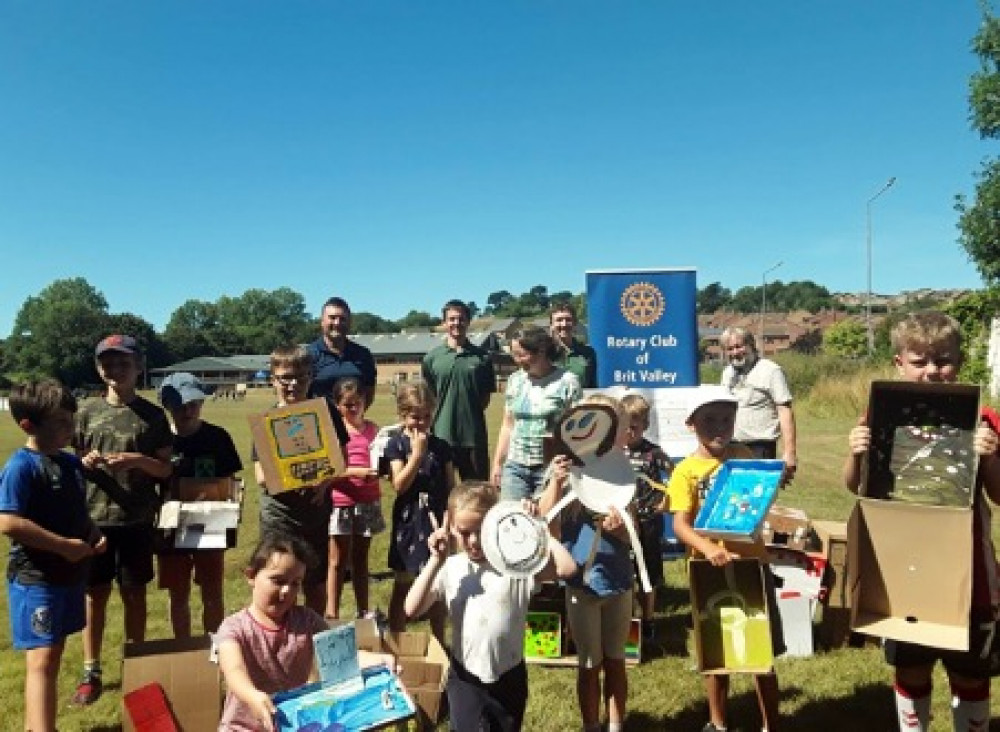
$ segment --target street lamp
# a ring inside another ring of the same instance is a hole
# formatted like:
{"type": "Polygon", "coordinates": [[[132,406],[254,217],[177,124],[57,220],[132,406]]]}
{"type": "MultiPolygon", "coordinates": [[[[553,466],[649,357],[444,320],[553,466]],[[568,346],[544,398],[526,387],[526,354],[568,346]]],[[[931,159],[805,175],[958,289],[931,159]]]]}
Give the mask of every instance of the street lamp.
{"type": "Polygon", "coordinates": [[[866,237],[867,279],[865,313],[867,336],[867,352],[870,357],[874,351],[874,333],[871,308],[872,294],[872,203],[895,184],[896,178],[891,176],[886,183],[866,202],[866,237]]]}
{"type": "Polygon", "coordinates": [[[760,320],[760,337],[759,350],[762,355],[765,351],[765,317],[767,308],[766,299],[766,278],[768,274],[783,265],[783,261],[779,261],[762,273],[762,300],[760,320]]]}

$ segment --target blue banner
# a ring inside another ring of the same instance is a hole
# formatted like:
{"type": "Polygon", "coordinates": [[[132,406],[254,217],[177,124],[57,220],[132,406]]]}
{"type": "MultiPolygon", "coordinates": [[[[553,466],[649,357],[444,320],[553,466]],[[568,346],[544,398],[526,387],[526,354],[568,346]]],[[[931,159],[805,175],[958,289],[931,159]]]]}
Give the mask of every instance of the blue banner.
{"type": "Polygon", "coordinates": [[[663,270],[611,270],[587,272],[587,311],[589,340],[597,355],[597,386],[603,388],[618,385],[648,388],[684,387],[698,386],[698,334],[696,312],[696,279],[694,269],[667,269],[663,270]]]}

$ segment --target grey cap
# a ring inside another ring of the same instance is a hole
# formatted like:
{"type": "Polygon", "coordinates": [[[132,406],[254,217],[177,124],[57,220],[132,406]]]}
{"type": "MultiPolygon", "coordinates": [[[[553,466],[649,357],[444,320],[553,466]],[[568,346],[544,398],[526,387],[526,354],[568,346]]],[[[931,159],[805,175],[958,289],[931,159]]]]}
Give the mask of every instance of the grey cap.
{"type": "Polygon", "coordinates": [[[201,401],[206,399],[212,390],[207,387],[193,374],[185,372],[178,372],[170,375],[161,383],[158,391],[160,404],[169,409],[176,408],[193,401],[201,401]]]}

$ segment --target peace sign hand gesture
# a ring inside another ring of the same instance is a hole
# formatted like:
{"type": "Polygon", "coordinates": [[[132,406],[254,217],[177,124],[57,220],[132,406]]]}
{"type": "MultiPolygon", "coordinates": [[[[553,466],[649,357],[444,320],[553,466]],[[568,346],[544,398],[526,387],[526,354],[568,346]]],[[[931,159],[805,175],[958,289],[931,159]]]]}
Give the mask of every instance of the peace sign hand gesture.
{"type": "Polygon", "coordinates": [[[451,532],[450,517],[447,509],[444,513],[442,522],[439,524],[437,519],[432,511],[429,516],[432,528],[432,532],[428,538],[428,546],[432,557],[441,560],[447,559],[450,549],[450,536],[451,532]]]}

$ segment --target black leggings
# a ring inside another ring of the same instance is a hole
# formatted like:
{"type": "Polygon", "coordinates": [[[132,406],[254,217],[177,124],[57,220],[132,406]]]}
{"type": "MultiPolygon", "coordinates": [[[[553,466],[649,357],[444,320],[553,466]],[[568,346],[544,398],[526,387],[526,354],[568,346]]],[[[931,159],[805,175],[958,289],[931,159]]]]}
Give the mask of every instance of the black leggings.
{"type": "Polygon", "coordinates": [[[447,692],[451,730],[458,732],[516,732],[521,729],[528,696],[527,673],[524,661],[501,675],[495,682],[485,683],[464,668],[452,656],[447,685],[447,692]]]}

